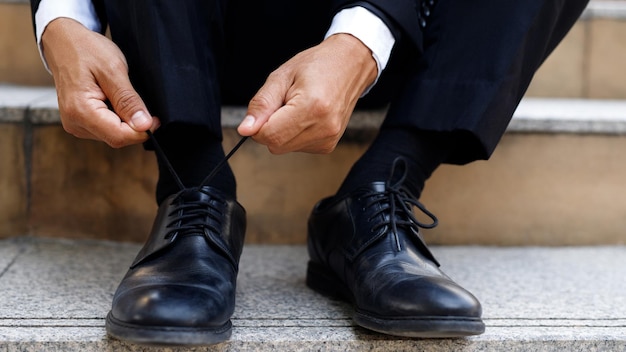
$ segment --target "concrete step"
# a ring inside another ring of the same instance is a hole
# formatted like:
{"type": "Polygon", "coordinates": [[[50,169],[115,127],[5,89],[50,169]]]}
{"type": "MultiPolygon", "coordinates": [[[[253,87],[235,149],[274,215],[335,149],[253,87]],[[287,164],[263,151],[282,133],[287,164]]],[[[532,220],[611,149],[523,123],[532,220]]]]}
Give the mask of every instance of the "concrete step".
{"type": "MultiPolygon", "coordinates": [[[[461,246],[434,247],[433,251],[449,275],[476,295],[483,304],[486,333],[480,336],[460,339],[410,339],[385,336],[355,326],[351,320],[352,308],[344,303],[330,300],[309,290],[304,284],[307,253],[303,246],[277,246],[249,245],[244,248],[238,284],[237,303],[233,320],[233,335],[231,341],[209,348],[198,348],[194,351],[343,351],[354,350],[389,351],[626,351],[626,255],[626,246],[580,247],[495,247],[461,246]]],[[[0,241],[0,351],[160,351],[107,338],[104,328],[104,319],[110,307],[113,292],[139,249],[139,245],[100,241],[84,241],[19,237],[0,241]]]]}
{"type": "MultiPolygon", "coordinates": [[[[529,96],[550,97],[626,99],[626,70],[622,69],[626,56],[626,47],[623,39],[626,35],[626,0],[592,0],[584,14],[560,45],[539,70],[528,92],[529,96]]],[[[52,79],[42,66],[36,46],[31,23],[29,1],[25,0],[0,0],[0,82],[27,85],[52,85],[52,79]]]]}
{"type": "MultiPolygon", "coordinates": [[[[473,244],[490,245],[578,245],[623,244],[626,222],[626,101],[528,98],[522,102],[506,134],[490,161],[473,163],[463,167],[443,165],[428,182],[421,201],[440,217],[441,226],[425,233],[429,243],[453,245],[473,244]]],[[[104,239],[143,242],[150,228],[156,209],[153,192],[156,179],[155,157],[138,146],[114,151],[101,143],[76,139],[64,132],[60,125],[54,89],[50,88],[30,88],[0,85],[0,212],[0,237],[21,233],[43,236],[104,239]]],[[[330,155],[312,155],[297,153],[274,157],[264,148],[252,142],[246,143],[231,161],[238,179],[239,199],[248,211],[248,243],[283,244],[304,244],[306,219],[314,203],[323,197],[334,193],[351,165],[365,149],[384,116],[384,111],[357,111],[345,136],[335,152],[330,155]]],[[[234,129],[244,114],[242,107],[224,107],[225,149],[232,147],[238,138],[234,129]]]]}

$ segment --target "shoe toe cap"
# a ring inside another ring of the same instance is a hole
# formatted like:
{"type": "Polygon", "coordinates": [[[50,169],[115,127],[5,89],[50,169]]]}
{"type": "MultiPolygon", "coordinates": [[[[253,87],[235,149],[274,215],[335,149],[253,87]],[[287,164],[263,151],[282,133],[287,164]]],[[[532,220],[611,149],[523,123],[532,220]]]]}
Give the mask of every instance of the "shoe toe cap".
{"type": "Polygon", "coordinates": [[[232,313],[234,295],[228,297],[203,287],[187,286],[150,286],[138,287],[119,295],[114,302],[111,313],[114,318],[130,325],[172,327],[212,327],[221,326],[227,323],[232,313]]]}
{"type": "Polygon", "coordinates": [[[478,300],[471,293],[447,278],[433,277],[426,277],[424,278],[413,278],[396,281],[384,289],[378,289],[371,297],[372,303],[364,305],[373,307],[373,313],[380,315],[387,315],[411,317],[455,317],[478,318],[482,315],[482,308],[478,300]]]}

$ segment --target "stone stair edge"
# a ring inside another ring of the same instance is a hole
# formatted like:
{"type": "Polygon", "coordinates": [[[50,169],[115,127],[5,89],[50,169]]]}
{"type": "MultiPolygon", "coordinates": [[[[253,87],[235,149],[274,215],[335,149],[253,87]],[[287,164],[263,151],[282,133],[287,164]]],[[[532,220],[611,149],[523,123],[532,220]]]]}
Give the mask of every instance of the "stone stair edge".
{"type": "MultiPolygon", "coordinates": [[[[515,113],[507,132],[564,133],[615,134],[626,134],[626,100],[619,100],[535,97],[528,97],[523,99],[515,113]]],[[[55,88],[51,87],[29,87],[4,84],[0,84],[0,123],[19,123],[28,122],[35,125],[60,124],[55,88]]],[[[350,130],[372,130],[377,128],[382,122],[385,110],[359,110],[355,112],[349,126],[350,130]]],[[[225,106],[222,110],[222,123],[225,128],[233,128],[237,126],[245,114],[245,108],[241,106],[225,106]]]]}
{"type": "Polygon", "coordinates": [[[587,7],[583,13],[581,18],[586,20],[593,19],[600,19],[604,18],[611,19],[626,19],[626,1],[606,0],[592,0],[587,7]]]}

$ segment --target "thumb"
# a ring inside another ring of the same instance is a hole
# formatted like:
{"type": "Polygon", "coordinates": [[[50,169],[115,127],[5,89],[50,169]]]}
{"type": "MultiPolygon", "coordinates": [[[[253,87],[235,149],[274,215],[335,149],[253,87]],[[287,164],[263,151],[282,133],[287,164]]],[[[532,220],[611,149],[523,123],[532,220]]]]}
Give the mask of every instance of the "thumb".
{"type": "Polygon", "coordinates": [[[246,116],[240,124],[238,128],[238,133],[243,136],[251,136],[257,134],[263,126],[276,111],[284,105],[285,98],[289,86],[284,79],[280,79],[275,75],[270,75],[265,83],[259,90],[254,97],[250,100],[246,116]]]}
{"type": "Polygon", "coordinates": [[[109,76],[103,83],[101,87],[109,100],[116,114],[134,130],[140,132],[148,131],[153,125],[154,121],[143,101],[139,95],[132,86],[128,77],[124,72],[114,75],[118,77],[109,76]]]}

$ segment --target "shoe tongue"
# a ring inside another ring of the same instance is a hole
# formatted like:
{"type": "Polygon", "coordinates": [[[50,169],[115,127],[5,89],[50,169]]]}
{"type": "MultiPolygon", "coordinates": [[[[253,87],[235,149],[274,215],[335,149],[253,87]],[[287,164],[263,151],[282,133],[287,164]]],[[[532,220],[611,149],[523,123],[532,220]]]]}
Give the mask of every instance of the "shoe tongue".
{"type": "Polygon", "coordinates": [[[193,202],[202,200],[208,198],[208,196],[198,190],[191,189],[187,189],[182,191],[179,197],[179,199],[183,201],[184,202],[193,202]]]}
{"type": "Polygon", "coordinates": [[[212,189],[209,191],[208,187],[204,187],[202,188],[192,188],[186,189],[180,192],[179,199],[184,202],[189,202],[208,201],[213,198],[217,198],[221,197],[219,191],[212,189]]]}

